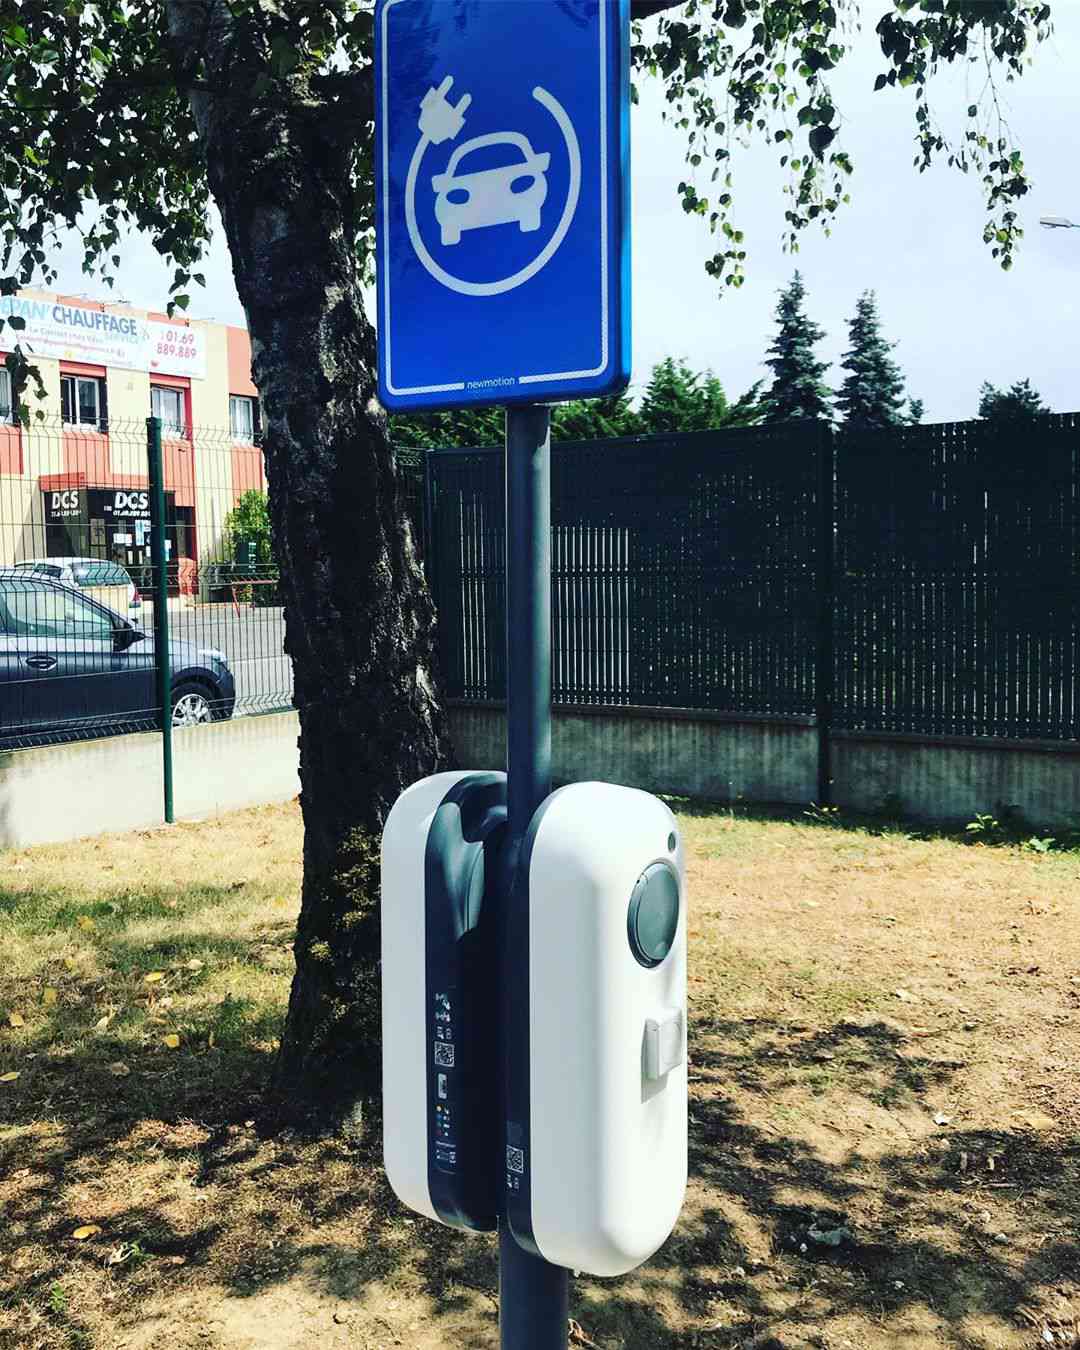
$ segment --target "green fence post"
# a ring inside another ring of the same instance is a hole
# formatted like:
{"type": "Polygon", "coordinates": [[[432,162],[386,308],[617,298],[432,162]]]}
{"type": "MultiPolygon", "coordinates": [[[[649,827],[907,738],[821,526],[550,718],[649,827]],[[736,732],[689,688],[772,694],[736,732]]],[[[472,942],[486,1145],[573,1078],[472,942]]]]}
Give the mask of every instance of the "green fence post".
{"type": "Polygon", "coordinates": [[[162,751],[164,818],[166,824],[174,823],[171,693],[171,669],[169,643],[167,554],[165,532],[165,497],[160,418],[147,418],[148,446],[148,471],[150,495],[152,569],[153,574],[156,699],[162,735],[162,751]]]}

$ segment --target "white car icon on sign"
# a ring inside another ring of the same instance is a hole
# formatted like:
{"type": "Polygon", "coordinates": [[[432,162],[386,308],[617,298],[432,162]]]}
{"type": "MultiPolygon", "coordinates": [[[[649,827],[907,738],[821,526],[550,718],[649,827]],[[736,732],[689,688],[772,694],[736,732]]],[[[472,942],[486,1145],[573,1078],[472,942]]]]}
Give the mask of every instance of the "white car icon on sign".
{"type": "Polygon", "coordinates": [[[472,138],[455,149],[444,173],[433,176],[432,187],[436,194],[435,215],[441,229],[441,242],[445,247],[459,243],[463,231],[516,222],[523,233],[539,230],[541,209],[547,195],[546,171],[550,163],[550,153],[535,153],[525,135],[504,131],[472,138]],[[464,157],[482,148],[501,145],[510,147],[521,154],[508,165],[463,173],[457,172],[464,157]]]}

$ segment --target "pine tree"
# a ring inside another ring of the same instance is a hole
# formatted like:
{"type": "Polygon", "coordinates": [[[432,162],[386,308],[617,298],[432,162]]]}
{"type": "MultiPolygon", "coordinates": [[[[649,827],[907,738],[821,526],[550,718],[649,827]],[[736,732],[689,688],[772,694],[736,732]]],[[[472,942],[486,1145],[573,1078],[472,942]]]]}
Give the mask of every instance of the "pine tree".
{"type": "Polygon", "coordinates": [[[923,400],[917,398],[913,398],[909,401],[907,417],[906,420],[909,426],[916,426],[921,424],[924,416],[924,404],[923,400]]]}
{"type": "Polygon", "coordinates": [[[904,379],[890,353],[894,345],[882,337],[875,293],[869,289],[858,298],[854,317],[849,322],[849,348],[840,364],[848,373],[837,394],[836,403],[845,428],[851,430],[877,430],[904,425],[908,420],[905,409],[904,379]]]}
{"type": "Polygon", "coordinates": [[[984,382],[981,388],[978,415],[982,419],[996,423],[1009,423],[1030,421],[1049,412],[1049,408],[1044,405],[1040,395],[1028,378],[1016,382],[1006,391],[999,390],[989,382],[984,382]]]}
{"type": "Polygon", "coordinates": [[[631,406],[628,393],[624,391],[599,398],[574,400],[555,406],[552,419],[552,436],[554,440],[586,440],[618,438],[634,435],[641,431],[640,417],[631,406]]]}
{"type": "Polygon", "coordinates": [[[710,373],[703,377],[692,371],[685,359],[666,357],[654,365],[641,403],[640,414],[643,431],[647,433],[672,433],[706,428],[711,416],[721,420],[727,409],[727,400],[719,381],[710,373]]]}
{"type": "Polygon", "coordinates": [[[806,419],[831,420],[831,391],[822,379],[829,365],[817,360],[812,347],[826,335],[821,327],[807,318],[803,310],[805,287],[800,273],[796,271],[789,285],[781,292],[776,311],[778,330],[764,364],[773,371],[773,383],[763,399],[764,421],[774,423],[806,419]]]}
{"type": "Polygon", "coordinates": [[[686,360],[667,357],[654,366],[642,400],[639,416],[642,431],[648,433],[670,433],[706,430],[750,424],[760,419],[758,400],[759,385],[755,385],[733,405],[729,403],[721,381],[711,370],[699,373],[692,370],[686,360]]]}
{"type": "Polygon", "coordinates": [[[504,437],[504,413],[500,407],[486,408],[467,408],[431,413],[397,415],[390,418],[390,438],[397,451],[432,449],[452,447],[474,448],[502,444],[504,437]]]}

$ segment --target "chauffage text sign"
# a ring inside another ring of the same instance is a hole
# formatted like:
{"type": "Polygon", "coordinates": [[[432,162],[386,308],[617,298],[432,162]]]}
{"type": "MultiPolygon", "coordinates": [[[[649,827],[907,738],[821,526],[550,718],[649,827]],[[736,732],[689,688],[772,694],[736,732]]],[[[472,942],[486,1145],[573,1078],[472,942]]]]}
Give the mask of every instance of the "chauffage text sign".
{"type": "Polygon", "coordinates": [[[206,348],[202,331],[177,322],[172,324],[61,301],[17,296],[0,299],[0,319],[20,318],[24,325],[19,329],[6,323],[0,333],[0,349],[10,350],[17,344],[32,356],[202,379],[206,378],[206,348]]]}

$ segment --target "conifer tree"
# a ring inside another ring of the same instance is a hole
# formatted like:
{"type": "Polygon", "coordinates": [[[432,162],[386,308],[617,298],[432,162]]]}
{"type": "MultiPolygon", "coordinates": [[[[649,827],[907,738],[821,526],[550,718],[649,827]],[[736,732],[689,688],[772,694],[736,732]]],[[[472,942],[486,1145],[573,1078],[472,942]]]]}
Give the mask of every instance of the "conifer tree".
{"type": "Polygon", "coordinates": [[[978,417],[996,423],[1009,423],[1030,421],[1049,412],[1049,408],[1043,404],[1040,394],[1031,384],[1030,379],[1024,379],[1016,382],[1007,390],[1002,391],[987,381],[981,386],[978,417]]]}
{"type": "Polygon", "coordinates": [[[786,422],[806,419],[831,420],[830,402],[832,393],[823,379],[829,363],[819,361],[814,354],[814,345],[824,337],[824,330],[804,314],[805,285],[797,269],[789,285],[781,291],[776,310],[777,332],[764,364],[773,371],[773,383],[764,397],[764,421],[771,423],[786,422]]]}
{"type": "Polygon", "coordinates": [[[638,433],[642,430],[640,416],[631,406],[629,392],[623,391],[599,398],[574,400],[555,406],[552,419],[552,436],[554,440],[589,440],[627,437],[638,433]]]}
{"type": "Polygon", "coordinates": [[[758,394],[759,386],[755,385],[734,404],[730,404],[719,378],[710,370],[701,373],[693,371],[685,359],[666,357],[654,366],[642,400],[639,416],[642,431],[648,433],[669,433],[717,429],[739,425],[747,425],[759,420],[758,394]]]}
{"type": "Polygon", "coordinates": [[[848,372],[837,394],[836,405],[844,427],[849,430],[876,430],[905,425],[908,421],[903,377],[891,354],[893,345],[882,336],[875,293],[868,289],[858,299],[854,316],[849,322],[849,347],[840,365],[848,372]]]}

